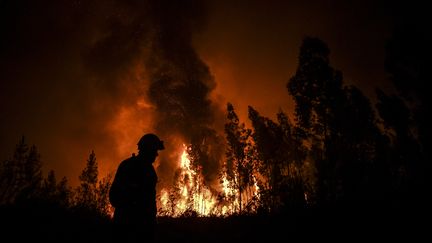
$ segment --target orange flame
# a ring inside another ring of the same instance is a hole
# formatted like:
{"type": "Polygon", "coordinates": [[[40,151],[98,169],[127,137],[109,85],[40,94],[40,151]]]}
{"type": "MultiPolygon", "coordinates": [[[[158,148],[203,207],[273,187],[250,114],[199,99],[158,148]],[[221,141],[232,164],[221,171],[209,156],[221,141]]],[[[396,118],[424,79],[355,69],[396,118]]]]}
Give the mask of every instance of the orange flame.
{"type": "MultiPolygon", "coordinates": [[[[194,215],[199,217],[216,216],[221,217],[230,215],[239,212],[240,206],[240,202],[238,198],[239,190],[235,188],[236,181],[230,181],[225,173],[221,173],[221,192],[212,191],[209,187],[205,185],[204,179],[201,172],[201,167],[192,165],[189,155],[187,152],[187,147],[183,144],[183,150],[180,157],[177,181],[175,182],[173,187],[169,189],[162,189],[160,193],[158,216],[165,216],[175,217],[186,216],[190,216],[194,215]]],[[[253,176],[254,185],[251,188],[255,197],[259,199],[259,189],[255,176],[253,176]]],[[[247,202],[243,201],[241,206],[245,206],[247,202]]]]}
{"type": "Polygon", "coordinates": [[[194,213],[198,216],[211,216],[215,207],[216,201],[215,197],[208,187],[204,184],[204,180],[200,172],[200,168],[194,169],[191,163],[189,156],[186,151],[186,146],[184,146],[180,161],[179,175],[178,180],[175,184],[175,188],[171,190],[163,189],[161,192],[160,201],[161,209],[159,214],[177,217],[190,213],[194,213]]]}

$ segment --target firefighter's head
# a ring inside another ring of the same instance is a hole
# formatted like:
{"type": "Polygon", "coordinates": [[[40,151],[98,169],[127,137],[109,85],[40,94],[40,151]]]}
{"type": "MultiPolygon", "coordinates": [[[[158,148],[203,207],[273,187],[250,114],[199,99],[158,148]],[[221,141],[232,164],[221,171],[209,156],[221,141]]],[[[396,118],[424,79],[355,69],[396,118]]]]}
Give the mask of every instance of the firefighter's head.
{"type": "Polygon", "coordinates": [[[148,158],[150,160],[154,161],[158,155],[158,151],[161,150],[165,149],[163,141],[159,139],[159,137],[152,133],[149,133],[142,136],[137,145],[138,145],[139,154],[144,156],[148,158]]]}

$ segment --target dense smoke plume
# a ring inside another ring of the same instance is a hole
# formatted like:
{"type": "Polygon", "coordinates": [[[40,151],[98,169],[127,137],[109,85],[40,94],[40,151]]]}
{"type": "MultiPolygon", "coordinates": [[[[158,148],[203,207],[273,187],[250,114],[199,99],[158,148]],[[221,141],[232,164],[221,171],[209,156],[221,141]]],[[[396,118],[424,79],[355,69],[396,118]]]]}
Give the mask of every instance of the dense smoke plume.
{"type": "MultiPolygon", "coordinates": [[[[178,150],[180,144],[174,139],[179,138],[186,145],[192,145],[193,152],[197,154],[197,161],[203,168],[203,172],[207,179],[214,179],[218,169],[220,157],[222,153],[221,140],[214,129],[215,121],[221,119],[221,112],[211,103],[209,95],[216,85],[214,79],[205,63],[200,58],[192,45],[192,30],[200,26],[204,20],[205,7],[198,1],[156,1],[152,5],[151,12],[153,19],[152,26],[156,28],[152,39],[148,58],[145,63],[149,73],[150,85],[148,92],[149,100],[156,106],[155,123],[155,128],[158,134],[167,139],[168,150],[178,150]]],[[[171,174],[176,167],[165,161],[170,160],[177,161],[176,157],[164,158],[159,170],[171,174]]]]}
{"type": "MultiPolygon", "coordinates": [[[[167,149],[161,153],[158,171],[162,184],[170,184],[181,154],[182,145],[193,143],[202,156],[201,161],[207,179],[214,179],[222,152],[218,135],[214,129],[215,121],[221,121],[222,113],[210,102],[209,95],[215,86],[215,81],[205,63],[200,59],[191,43],[193,32],[205,25],[206,9],[201,1],[85,1],[61,1],[37,3],[24,1],[21,7],[12,1],[2,4],[2,30],[6,34],[1,43],[2,58],[1,63],[2,82],[1,111],[7,118],[8,127],[3,125],[1,146],[10,149],[2,151],[2,157],[6,158],[6,151],[12,152],[13,144],[22,134],[32,138],[29,142],[38,145],[41,149],[42,158],[53,163],[45,165],[45,169],[55,169],[61,176],[65,174],[78,175],[90,151],[94,149],[100,165],[101,173],[114,172],[119,163],[136,151],[136,143],[144,133],[155,132],[165,141],[167,149]],[[23,123],[35,129],[23,130],[23,123]],[[51,143],[57,144],[54,150],[49,150],[51,143]],[[44,124],[50,124],[48,130],[44,124]]],[[[76,183],[77,177],[71,177],[72,184],[76,183]]]]}
{"type": "MultiPolygon", "coordinates": [[[[155,132],[165,141],[167,150],[160,153],[161,161],[158,168],[162,183],[170,184],[184,145],[192,145],[194,152],[198,154],[197,162],[203,167],[203,173],[208,180],[213,180],[217,174],[220,157],[223,153],[221,139],[214,128],[216,120],[222,119],[221,112],[211,103],[209,95],[216,85],[214,79],[206,65],[200,58],[192,45],[192,35],[194,30],[199,29],[205,19],[205,6],[198,1],[131,1],[124,6],[131,19],[122,23],[115,20],[111,27],[111,34],[97,43],[91,52],[91,63],[103,63],[101,59],[105,59],[106,53],[119,53],[118,57],[113,60],[122,60],[121,66],[132,67],[134,57],[143,68],[141,79],[146,80],[145,84],[130,83],[151,106],[153,110],[144,112],[153,117],[152,122],[154,131],[148,130],[142,132],[155,132]],[[115,47],[121,50],[113,49],[115,47]]],[[[101,74],[106,81],[111,78],[118,79],[115,75],[106,72],[101,74]]],[[[112,65],[111,70],[119,69],[118,65],[112,65]]],[[[106,69],[107,62],[102,69],[106,69]]],[[[111,55],[108,59],[113,59],[111,55]]]]}

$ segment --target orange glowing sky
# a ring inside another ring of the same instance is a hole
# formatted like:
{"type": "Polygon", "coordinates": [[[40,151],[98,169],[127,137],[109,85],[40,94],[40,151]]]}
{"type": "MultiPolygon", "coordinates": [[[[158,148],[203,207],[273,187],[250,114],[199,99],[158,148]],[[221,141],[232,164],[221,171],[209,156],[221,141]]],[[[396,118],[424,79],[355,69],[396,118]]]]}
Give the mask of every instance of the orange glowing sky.
{"type": "MultiPolygon", "coordinates": [[[[122,3],[115,1],[107,2],[102,0],[85,3],[63,0],[45,6],[43,1],[36,3],[30,1],[20,6],[12,2],[4,3],[0,11],[0,23],[3,34],[0,52],[0,109],[2,118],[0,129],[0,159],[4,160],[12,156],[14,146],[23,134],[30,144],[35,144],[40,150],[45,170],[54,169],[59,176],[67,176],[73,186],[77,184],[79,175],[91,150],[95,151],[102,175],[115,170],[119,162],[136,151],[136,142],[143,133],[151,131],[155,107],[142,95],[148,89],[148,75],[143,64],[147,42],[141,39],[140,29],[130,29],[139,15],[140,9],[134,8],[133,1],[122,3]],[[100,40],[115,32],[120,37],[101,44],[100,40]]],[[[264,115],[273,118],[279,109],[292,114],[293,106],[285,85],[296,69],[298,49],[304,36],[314,36],[322,38],[330,46],[332,66],[342,71],[345,83],[358,85],[368,96],[373,96],[375,87],[389,88],[384,68],[384,48],[386,39],[390,36],[393,23],[392,10],[381,1],[311,1],[306,3],[287,1],[208,1],[205,5],[205,11],[198,12],[200,23],[196,29],[191,28],[192,45],[200,57],[208,66],[216,82],[216,86],[210,96],[212,101],[224,110],[227,101],[233,103],[242,121],[247,123],[247,106],[251,105],[264,115]]]]}

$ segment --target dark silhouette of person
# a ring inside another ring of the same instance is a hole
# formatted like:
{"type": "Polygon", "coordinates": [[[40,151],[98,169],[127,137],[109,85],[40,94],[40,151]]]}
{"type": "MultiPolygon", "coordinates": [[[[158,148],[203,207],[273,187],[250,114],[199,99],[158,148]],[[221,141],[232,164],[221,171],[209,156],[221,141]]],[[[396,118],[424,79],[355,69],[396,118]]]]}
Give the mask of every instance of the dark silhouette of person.
{"type": "Polygon", "coordinates": [[[131,157],[121,162],[118,168],[109,192],[109,199],[111,204],[115,209],[113,218],[115,239],[119,242],[143,242],[154,241],[156,222],[156,215],[157,211],[156,204],[156,192],[157,174],[152,164],[158,155],[158,150],[163,150],[164,146],[163,142],[159,137],[151,133],[147,133],[138,141],[138,155],[133,154],[131,157]]]}

